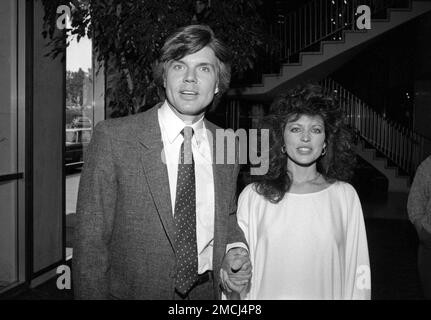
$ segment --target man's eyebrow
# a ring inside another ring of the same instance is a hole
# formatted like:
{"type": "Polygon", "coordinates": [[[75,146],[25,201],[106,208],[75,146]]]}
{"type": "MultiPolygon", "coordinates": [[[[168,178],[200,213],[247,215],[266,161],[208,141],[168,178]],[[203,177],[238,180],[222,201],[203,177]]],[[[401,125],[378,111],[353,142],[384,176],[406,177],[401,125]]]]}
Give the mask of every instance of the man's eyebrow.
{"type": "MultiPolygon", "coordinates": [[[[209,66],[215,67],[215,64],[209,61],[202,61],[204,62],[200,62],[196,65],[198,66],[207,65],[211,65],[209,66]]],[[[183,60],[183,58],[179,59],[173,59],[172,58],[171,63],[177,62],[185,64],[187,63],[183,60]]]]}
{"type": "Polygon", "coordinates": [[[181,60],[172,59],[174,60],[170,60],[169,63],[169,64],[178,63],[185,64],[185,62],[181,60]]]}
{"type": "Polygon", "coordinates": [[[210,66],[214,68],[215,68],[215,65],[213,63],[209,62],[201,62],[200,64],[199,62],[197,66],[210,66]]]}

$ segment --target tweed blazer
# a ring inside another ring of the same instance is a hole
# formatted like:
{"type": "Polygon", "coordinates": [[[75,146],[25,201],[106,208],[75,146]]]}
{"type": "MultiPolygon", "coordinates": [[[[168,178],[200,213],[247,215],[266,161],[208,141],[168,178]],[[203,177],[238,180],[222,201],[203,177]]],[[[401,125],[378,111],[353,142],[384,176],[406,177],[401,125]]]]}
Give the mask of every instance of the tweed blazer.
{"type": "MultiPolygon", "coordinates": [[[[176,254],[174,238],[174,221],[172,212],[167,168],[161,158],[163,146],[157,111],[160,104],[143,113],[118,119],[108,119],[97,124],[87,150],[78,193],[77,216],[75,230],[72,272],[75,299],[173,299],[176,273],[176,254]]],[[[214,294],[220,299],[219,272],[227,244],[237,242],[246,242],[243,233],[236,222],[236,184],[239,168],[238,164],[217,164],[214,159],[213,168],[215,199],[214,244],[213,248],[214,294]]],[[[215,135],[216,126],[205,119],[205,126],[215,135]]]]}

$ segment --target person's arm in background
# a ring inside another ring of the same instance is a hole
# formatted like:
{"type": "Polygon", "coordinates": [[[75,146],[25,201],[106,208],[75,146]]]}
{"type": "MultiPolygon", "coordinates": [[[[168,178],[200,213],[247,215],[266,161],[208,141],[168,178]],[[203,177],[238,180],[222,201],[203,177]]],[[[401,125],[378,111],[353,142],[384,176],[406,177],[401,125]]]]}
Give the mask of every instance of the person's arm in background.
{"type": "Polygon", "coordinates": [[[75,232],[73,247],[73,278],[74,294],[76,299],[109,299],[108,273],[109,265],[109,253],[108,249],[114,216],[117,191],[111,144],[107,126],[102,122],[95,127],[92,139],[86,151],[84,168],[81,175],[78,197],[75,232]]]}
{"type": "Polygon", "coordinates": [[[410,190],[408,198],[407,207],[408,215],[410,220],[414,225],[419,236],[423,227],[422,222],[426,214],[427,204],[430,198],[429,190],[429,186],[431,183],[431,172],[427,172],[431,170],[431,159],[429,158],[419,166],[417,170],[412,184],[410,190]],[[429,167],[427,169],[427,162],[429,167]]]}

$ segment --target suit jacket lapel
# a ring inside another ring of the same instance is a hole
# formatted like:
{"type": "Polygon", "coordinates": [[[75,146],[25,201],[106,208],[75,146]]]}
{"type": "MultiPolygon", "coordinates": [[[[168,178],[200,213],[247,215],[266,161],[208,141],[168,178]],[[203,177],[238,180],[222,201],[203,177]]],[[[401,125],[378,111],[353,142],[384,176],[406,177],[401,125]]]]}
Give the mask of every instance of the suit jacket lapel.
{"type": "Polygon", "coordinates": [[[172,246],[174,247],[174,223],[171,205],[171,201],[168,174],[166,165],[162,160],[163,143],[161,137],[161,133],[158,120],[158,110],[160,103],[144,114],[140,123],[142,128],[138,140],[142,149],[141,154],[141,161],[152,197],[157,208],[158,213],[167,235],[172,246]]]}

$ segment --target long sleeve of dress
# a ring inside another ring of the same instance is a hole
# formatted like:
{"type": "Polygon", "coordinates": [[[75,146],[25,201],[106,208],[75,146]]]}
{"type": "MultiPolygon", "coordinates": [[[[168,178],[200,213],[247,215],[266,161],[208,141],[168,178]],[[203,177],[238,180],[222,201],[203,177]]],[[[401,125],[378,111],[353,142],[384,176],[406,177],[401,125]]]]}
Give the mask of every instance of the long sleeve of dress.
{"type": "MultiPolygon", "coordinates": [[[[250,205],[250,198],[251,184],[243,190],[238,199],[238,204],[237,215],[238,225],[242,230],[249,247],[249,252],[251,261],[253,267],[254,263],[253,258],[254,254],[250,251],[254,249],[253,239],[254,237],[249,234],[254,230],[249,230],[249,219],[251,218],[250,205]]],[[[250,285],[240,294],[241,300],[248,299],[249,293],[250,285]]]]}
{"type": "Polygon", "coordinates": [[[358,196],[354,188],[346,184],[348,190],[346,190],[348,212],[345,252],[345,282],[344,299],[348,300],[352,299],[357,300],[367,300],[371,299],[371,277],[369,257],[367,239],[365,226],[361,204],[358,196]]]}

